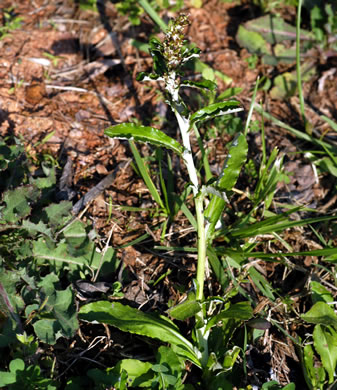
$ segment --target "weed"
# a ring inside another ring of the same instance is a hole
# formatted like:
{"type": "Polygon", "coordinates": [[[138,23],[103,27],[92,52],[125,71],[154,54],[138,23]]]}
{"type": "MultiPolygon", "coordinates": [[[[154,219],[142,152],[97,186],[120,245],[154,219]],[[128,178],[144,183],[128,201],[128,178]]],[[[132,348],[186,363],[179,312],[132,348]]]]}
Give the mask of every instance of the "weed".
{"type": "MultiPolygon", "coordinates": [[[[121,389],[125,380],[143,380],[136,384],[147,387],[148,380],[159,389],[170,388],[186,388],[178,384],[183,368],[184,361],[188,360],[202,370],[202,382],[209,388],[229,388],[238,381],[233,377],[234,368],[240,354],[245,351],[245,341],[242,348],[234,344],[231,350],[229,341],[240,327],[253,316],[250,298],[240,286],[244,278],[235,279],[231,270],[236,269],[241,271],[250,257],[266,258],[274,255],[254,251],[255,245],[245,239],[269,232],[282,241],[276,233],[292,226],[326,220],[334,217],[321,217],[300,221],[290,221],[288,216],[300,209],[295,207],[279,215],[269,212],[278,182],[284,174],[282,158],[278,157],[277,148],[267,157],[264,144],[262,164],[257,175],[257,183],[254,195],[247,194],[252,204],[251,212],[246,215],[238,216],[233,224],[224,224],[222,214],[228,203],[247,155],[248,148],[244,133],[238,133],[228,147],[228,153],[221,175],[216,178],[208,177],[204,184],[197,171],[189,137],[194,131],[200,147],[205,170],[211,175],[207,168],[207,159],[197,125],[208,120],[241,111],[239,104],[235,99],[218,101],[213,94],[216,84],[207,78],[197,82],[182,79],[182,65],[199,54],[199,49],[185,47],[182,31],[188,23],[186,15],[181,15],[169,25],[164,43],[153,37],[150,41],[150,52],[154,62],[153,73],[141,73],[136,77],[140,81],[159,81],[164,82],[168,103],[177,118],[182,144],[156,128],[132,123],[124,123],[106,129],[105,133],[111,137],[128,139],[138,165],[142,159],[135,148],[135,142],[149,143],[158,148],[165,148],[179,155],[185,163],[195,206],[195,215],[187,216],[197,232],[197,248],[156,247],[155,249],[195,251],[198,257],[196,277],[193,290],[189,292],[185,301],[168,309],[168,317],[181,321],[194,317],[195,323],[191,341],[182,335],[178,327],[167,317],[145,313],[120,303],[111,304],[107,301],[99,301],[82,306],[79,313],[81,320],[108,323],[122,330],[157,339],[170,344],[172,357],[177,361],[177,371],[173,376],[170,368],[161,362],[148,365],[135,359],[122,362],[113,369],[115,381],[109,383],[121,389]],[[212,99],[211,104],[191,114],[179,94],[181,86],[200,89],[212,99]],[[206,256],[223,289],[227,291],[227,295],[204,298],[206,256]],[[247,299],[233,304],[230,298],[238,295],[239,291],[247,299]],[[214,240],[220,238],[229,245],[213,246],[214,240]],[[231,282],[236,288],[227,290],[231,282]],[[126,378],[122,374],[122,365],[126,372],[126,378]],[[257,222],[265,214],[269,217],[257,222]]],[[[263,295],[274,303],[276,299],[276,292],[255,267],[249,266],[246,273],[263,295]]],[[[162,210],[169,203],[167,190],[162,185],[163,197],[159,195],[148,175],[139,169],[154,199],[162,210]]],[[[322,255],[328,255],[333,252],[333,247],[318,252],[322,255]]],[[[159,162],[162,158],[161,152],[157,155],[159,162]]],[[[245,127],[246,134],[249,128],[248,122],[245,127]]],[[[288,252],[285,256],[297,254],[288,252]]],[[[251,118],[252,106],[248,117],[251,118]]],[[[279,252],[274,256],[283,256],[279,252]]]]}
{"type": "Polygon", "coordinates": [[[3,24],[0,28],[0,40],[10,35],[10,32],[14,30],[18,29],[21,27],[21,23],[23,20],[23,18],[16,15],[14,7],[9,7],[11,8],[4,9],[2,10],[3,18],[3,24]]]}

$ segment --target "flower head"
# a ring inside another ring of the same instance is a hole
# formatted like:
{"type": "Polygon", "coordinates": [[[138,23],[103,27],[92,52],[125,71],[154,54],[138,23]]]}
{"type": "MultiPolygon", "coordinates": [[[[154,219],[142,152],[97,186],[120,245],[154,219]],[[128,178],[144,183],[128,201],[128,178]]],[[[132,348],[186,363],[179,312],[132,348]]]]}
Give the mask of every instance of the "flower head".
{"type": "Polygon", "coordinates": [[[184,28],[189,25],[188,15],[184,14],[180,14],[177,18],[173,19],[170,24],[166,33],[166,37],[163,43],[163,49],[164,47],[163,55],[167,62],[168,70],[174,70],[180,66],[184,59],[184,47],[183,49],[184,41],[184,28]]]}

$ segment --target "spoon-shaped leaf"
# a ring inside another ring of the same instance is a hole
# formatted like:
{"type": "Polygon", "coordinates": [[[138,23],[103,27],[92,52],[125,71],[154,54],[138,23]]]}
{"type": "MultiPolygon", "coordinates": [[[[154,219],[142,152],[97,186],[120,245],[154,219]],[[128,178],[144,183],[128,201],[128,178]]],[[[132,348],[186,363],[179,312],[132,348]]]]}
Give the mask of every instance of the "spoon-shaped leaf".
{"type": "Polygon", "coordinates": [[[334,375],[337,363],[337,334],[335,330],[331,327],[327,327],[320,325],[316,325],[313,333],[314,345],[320,356],[324,367],[328,373],[329,377],[329,385],[334,381],[334,375]]]}
{"type": "Polygon", "coordinates": [[[191,342],[181,335],[179,330],[175,324],[166,317],[146,313],[117,302],[112,303],[107,301],[98,301],[82,306],[79,312],[79,319],[91,322],[96,321],[114,326],[123,331],[158,339],[164,342],[169,343],[177,347],[177,353],[184,358],[189,360],[200,367],[200,363],[196,352],[191,342]]]}
{"type": "Polygon", "coordinates": [[[172,150],[179,155],[181,155],[183,151],[183,147],[179,142],[168,136],[164,133],[156,128],[138,125],[131,123],[124,123],[110,127],[105,130],[105,134],[110,137],[122,139],[134,140],[138,142],[149,143],[158,146],[167,148],[172,150]]]}

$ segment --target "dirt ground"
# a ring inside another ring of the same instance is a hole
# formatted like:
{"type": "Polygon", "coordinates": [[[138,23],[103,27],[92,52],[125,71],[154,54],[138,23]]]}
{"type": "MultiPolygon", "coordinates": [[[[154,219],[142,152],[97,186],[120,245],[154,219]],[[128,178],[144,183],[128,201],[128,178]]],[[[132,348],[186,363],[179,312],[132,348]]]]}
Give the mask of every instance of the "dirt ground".
{"type": "MultiPolygon", "coordinates": [[[[95,186],[101,182],[101,189],[85,204],[79,205],[76,211],[84,219],[91,220],[105,243],[108,236],[111,247],[121,246],[145,233],[149,233],[154,243],[160,244],[160,233],[153,228],[159,224],[163,217],[122,210],[119,206],[153,207],[153,202],[147,188],[132,168],[132,155],[126,142],[106,138],[103,133],[109,125],[137,119],[146,125],[168,115],[158,85],[137,82],[135,76],[140,71],[148,70],[152,63],[149,55],[138,50],[130,44],[132,38],[146,43],[154,28],[153,22],[143,14],[141,26],[132,26],[127,17],[117,14],[113,4],[106,1],[104,13],[81,10],[79,2],[68,0],[30,0],[12,1],[2,0],[0,8],[14,7],[15,14],[23,18],[22,26],[0,41],[0,135],[15,135],[23,140],[30,157],[38,163],[50,155],[59,165],[59,176],[68,168],[67,180],[62,197],[78,202],[95,186]]],[[[244,88],[238,98],[247,111],[251,101],[252,91],[258,75],[275,76],[275,68],[260,63],[251,70],[246,59],[251,55],[238,46],[235,37],[239,24],[260,15],[258,9],[246,1],[242,4],[209,0],[200,8],[187,8],[191,23],[186,36],[202,50],[201,60],[227,76],[229,83],[219,81],[219,92],[231,86],[244,88]]],[[[150,308],[161,308],[167,299],[179,300],[178,292],[173,288],[173,282],[190,283],[195,271],[195,255],[183,255],[173,260],[170,255],[159,259],[144,243],[120,249],[118,254],[130,271],[130,283],[123,288],[127,298],[150,308]],[[171,264],[175,270],[169,279],[165,278],[165,290],[154,290],[145,284],[148,279],[167,270],[171,264]]],[[[269,151],[278,146],[282,154],[287,155],[286,168],[293,173],[289,184],[280,186],[278,196],[299,204],[310,205],[322,213],[336,211],[336,196],[332,192],[334,184],[323,177],[318,180],[312,172],[312,165],[303,155],[294,153],[303,145],[284,130],[266,121],[267,146],[269,151]]],[[[337,121],[337,70],[336,57],[319,64],[317,75],[303,87],[308,104],[307,114],[317,133],[327,135],[328,127],[318,116],[323,114],[337,121]],[[324,81],[324,88],[319,87],[324,81]]],[[[257,355],[276,374],[279,381],[284,384],[295,379],[300,366],[294,345],[281,334],[275,332],[266,336],[259,351],[251,352],[249,356],[257,355]]],[[[294,97],[285,102],[273,100],[262,90],[257,97],[271,114],[296,128],[301,129],[298,98],[294,97]]],[[[179,222],[173,223],[165,245],[194,245],[195,235],[181,214],[179,222]]],[[[290,232],[288,239],[295,250],[308,250],[321,248],[312,234],[299,232],[290,232]]],[[[225,144],[231,139],[226,134],[222,139],[210,140],[208,145],[212,150],[212,168],[220,167],[225,157],[225,144]]],[[[298,274],[290,273],[284,285],[286,291],[298,296],[298,305],[303,305],[300,293],[306,278],[298,279],[298,274]]],[[[261,137],[257,133],[249,137],[251,152],[258,162],[261,143],[261,137]]],[[[262,263],[260,268],[267,278],[278,272],[276,265],[262,263]]],[[[281,321],[289,320],[290,326],[286,325],[290,333],[296,328],[280,306],[276,315],[281,321]]],[[[304,260],[301,266],[306,267],[318,260],[312,257],[304,260]]],[[[140,146],[142,154],[149,154],[146,146],[140,146]]],[[[251,183],[242,183],[242,191],[249,187],[251,183]]],[[[261,298],[259,308],[268,303],[261,298]]],[[[163,18],[174,16],[163,11],[163,18]]],[[[288,13],[287,18],[293,21],[294,14],[288,13]]],[[[178,181],[177,187],[184,185],[178,181]]]]}

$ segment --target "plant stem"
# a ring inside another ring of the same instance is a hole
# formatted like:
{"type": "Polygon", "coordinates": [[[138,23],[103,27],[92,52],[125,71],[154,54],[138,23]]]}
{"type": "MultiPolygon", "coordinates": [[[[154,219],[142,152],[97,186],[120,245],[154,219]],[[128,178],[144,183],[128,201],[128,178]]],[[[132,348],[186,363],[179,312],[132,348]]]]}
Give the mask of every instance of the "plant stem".
{"type": "Polygon", "coordinates": [[[205,272],[206,256],[206,238],[203,203],[203,197],[199,194],[199,188],[197,172],[194,162],[190,144],[189,129],[189,119],[180,114],[183,108],[178,100],[174,102],[174,110],[179,126],[185,151],[184,152],[183,157],[189,176],[192,186],[194,197],[197,221],[198,247],[197,276],[197,288],[196,299],[201,301],[203,298],[204,276],[205,272]]]}
{"type": "Polygon", "coordinates": [[[167,27],[166,23],[162,20],[158,14],[150,4],[147,0],[138,0],[138,1],[141,6],[153,20],[161,29],[164,33],[166,31],[167,27]]]}
{"type": "MultiPolygon", "coordinates": [[[[196,279],[197,283],[196,300],[203,301],[204,296],[203,292],[204,288],[205,271],[206,263],[206,238],[205,223],[203,201],[203,195],[199,193],[199,188],[197,172],[193,159],[190,143],[190,136],[189,132],[190,128],[190,123],[188,118],[181,114],[184,108],[179,101],[177,90],[175,95],[171,94],[173,99],[172,106],[178,122],[184,147],[185,149],[183,156],[192,186],[194,197],[195,206],[197,221],[197,232],[198,236],[197,241],[198,250],[197,271],[196,279]]],[[[202,310],[194,316],[197,324],[196,331],[196,336],[199,349],[201,352],[201,363],[204,368],[206,366],[208,359],[208,332],[205,332],[204,312],[202,310]]]]}
{"type": "Polygon", "coordinates": [[[176,102],[174,109],[175,114],[178,122],[183,143],[184,148],[183,157],[189,176],[190,180],[192,184],[192,189],[195,198],[197,195],[199,190],[199,186],[198,182],[197,171],[193,159],[190,142],[189,133],[189,119],[181,115],[182,108],[180,104],[176,102]]]}
{"type": "Polygon", "coordinates": [[[301,16],[302,0],[299,0],[298,3],[297,11],[296,32],[296,65],[297,81],[298,95],[299,93],[300,109],[302,118],[305,128],[306,131],[310,136],[310,132],[308,124],[306,118],[305,114],[304,101],[302,85],[301,74],[300,50],[300,28],[301,16]]]}
{"type": "MultiPolygon", "coordinates": [[[[206,259],[206,236],[204,215],[203,202],[203,197],[204,196],[200,195],[195,198],[195,206],[197,219],[198,247],[197,275],[196,277],[197,283],[196,301],[203,301],[204,295],[203,295],[205,275],[206,259]]],[[[197,325],[196,330],[196,336],[198,344],[200,350],[202,355],[201,360],[202,367],[205,367],[207,365],[208,357],[208,338],[209,332],[205,332],[204,310],[203,312],[203,308],[195,317],[197,325]]]]}
{"type": "Polygon", "coordinates": [[[196,299],[200,301],[203,300],[203,291],[205,274],[206,258],[206,237],[203,204],[203,197],[198,195],[195,199],[195,205],[198,230],[197,228],[198,238],[198,254],[197,273],[196,280],[197,278],[198,287],[196,297],[196,299]]]}

